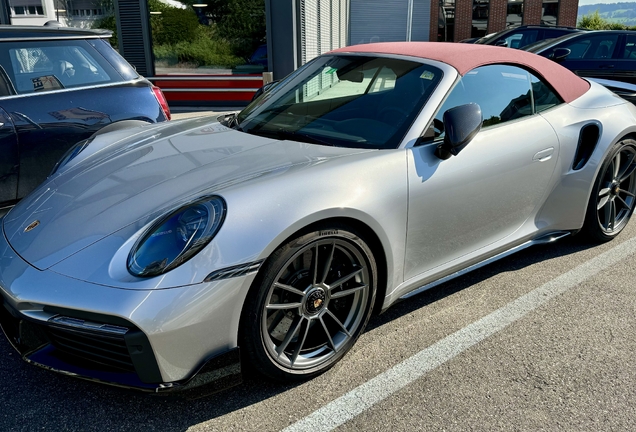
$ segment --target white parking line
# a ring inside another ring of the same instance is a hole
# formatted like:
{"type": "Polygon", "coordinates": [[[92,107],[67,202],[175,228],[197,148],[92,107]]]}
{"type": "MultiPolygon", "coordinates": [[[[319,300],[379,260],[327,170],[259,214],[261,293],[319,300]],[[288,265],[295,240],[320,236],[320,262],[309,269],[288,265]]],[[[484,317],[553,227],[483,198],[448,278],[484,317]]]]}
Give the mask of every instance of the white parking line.
{"type": "Polygon", "coordinates": [[[555,297],[578,285],[601,271],[622,260],[636,252],[636,238],[633,238],[584,263],[511,302],[488,315],[439,341],[319,409],[311,414],[286,428],[284,432],[309,431],[329,431],[345,423],[434,369],[490,336],[498,332],[555,297]]]}

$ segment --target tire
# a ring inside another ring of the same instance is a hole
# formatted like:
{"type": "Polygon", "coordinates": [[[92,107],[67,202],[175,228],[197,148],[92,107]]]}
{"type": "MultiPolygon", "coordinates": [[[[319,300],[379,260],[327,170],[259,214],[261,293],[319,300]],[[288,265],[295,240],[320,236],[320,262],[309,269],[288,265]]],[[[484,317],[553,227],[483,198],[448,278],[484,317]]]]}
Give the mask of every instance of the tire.
{"type": "Polygon", "coordinates": [[[330,224],[302,233],[278,249],[266,260],[250,289],[242,314],[239,339],[244,363],[265,377],[278,381],[290,382],[308,379],[322,373],[339,361],[354,344],[366,326],[372,311],[375,298],[377,278],[377,268],[372,252],[363,239],[356,231],[346,226],[330,224]]]}
{"type": "Polygon", "coordinates": [[[626,226],[633,212],[636,201],[636,140],[626,139],[615,144],[602,165],[593,187],[588,204],[584,225],[582,230],[588,239],[597,242],[607,242],[616,237],[626,226]]]}

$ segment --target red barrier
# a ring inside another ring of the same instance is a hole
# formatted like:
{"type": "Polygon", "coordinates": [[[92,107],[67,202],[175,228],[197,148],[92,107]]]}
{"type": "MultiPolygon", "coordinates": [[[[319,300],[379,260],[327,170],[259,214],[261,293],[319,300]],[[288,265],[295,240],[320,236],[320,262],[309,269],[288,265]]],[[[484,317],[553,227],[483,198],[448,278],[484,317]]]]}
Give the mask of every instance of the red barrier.
{"type": "Polygon", "coordinates": [[[148,78],[163,91],[170,105],[176,106],[191,105],[214,105],[245,106],[251,100],[253,95],[263,84],[262,74],[254,75],[231,76],[225,75],[173,75],[157,76],[148,78]]]}

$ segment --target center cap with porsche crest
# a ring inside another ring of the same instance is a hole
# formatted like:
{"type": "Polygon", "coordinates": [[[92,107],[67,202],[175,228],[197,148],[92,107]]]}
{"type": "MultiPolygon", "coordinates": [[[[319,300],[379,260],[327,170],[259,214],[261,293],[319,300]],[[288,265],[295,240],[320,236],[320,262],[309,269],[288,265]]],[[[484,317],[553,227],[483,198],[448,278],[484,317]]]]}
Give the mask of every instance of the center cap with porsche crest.
{"type": "Polygon", "coordinates": [[[35,220],[29,224],[24,230],[25,233],[30,231],[34,229],[38,226],[39,226],[40,222],[39,220],[35,220]]]}
{"type": "Polygon", "coordinates": [[[305,303],[305,307],[308,313],[314,314],[320,311],[323,307],[325,303],[326,298],[325,293],[322,289],[316,289],[308,295],[305,303]]]}

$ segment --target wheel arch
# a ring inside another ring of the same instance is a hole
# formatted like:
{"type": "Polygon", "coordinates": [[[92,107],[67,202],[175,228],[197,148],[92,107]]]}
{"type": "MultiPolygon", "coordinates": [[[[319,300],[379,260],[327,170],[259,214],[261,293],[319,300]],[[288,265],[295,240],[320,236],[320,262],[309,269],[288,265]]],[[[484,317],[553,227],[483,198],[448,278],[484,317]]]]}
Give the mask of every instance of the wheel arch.
{"type": "MultiPolygon", "coordinates": [[[[389,258],[387,254],[385,246],[376,231],[367,223],[357,218],[349,216],[331,216],[313,220],[295,228],[290,234],[274,239],[267,249],[267,257],[265,257],[265,261],[269,260],[274,252],[293,239],[307,232],[323,227],[337,225],[351,228],[361,233],[372,252],[376,261],[377,271],[376,296],[373,308],[373,313],[376,314],[381,311],[386,296],[389,279],[389,258]]],[[[250,288],[251,292],[259,282],[264,266],[262,265],[250,288]]],[[[246,302],[244,302],[241,311],[241,317],[244,314],[246,302]]],[[[239,324],[239,335],[241,332],[241,324],[239,324]]]]}

